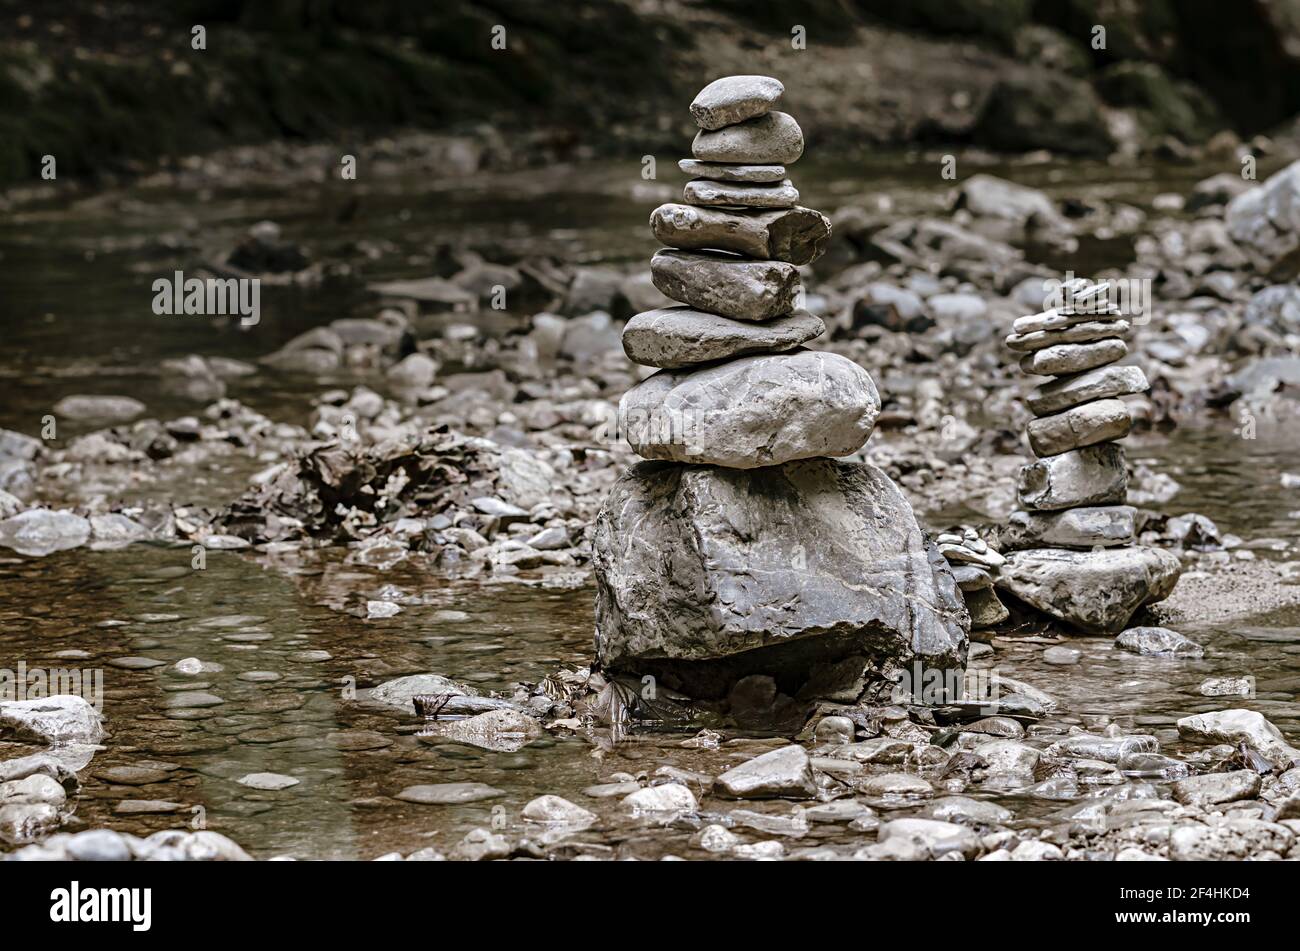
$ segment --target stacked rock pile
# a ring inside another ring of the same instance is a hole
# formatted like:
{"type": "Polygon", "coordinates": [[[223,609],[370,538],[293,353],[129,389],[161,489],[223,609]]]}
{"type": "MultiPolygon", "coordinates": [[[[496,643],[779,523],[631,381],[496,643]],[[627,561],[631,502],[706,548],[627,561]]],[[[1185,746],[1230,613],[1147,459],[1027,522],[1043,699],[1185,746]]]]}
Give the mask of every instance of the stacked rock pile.
{"type": "Polygon", "coordinates": [[[1137,511],[1126,503],[1128,477],[1124,450],[1118,441],[1130,432],[1131,416],[1121,397],[1144,392],[1149,386],[1141,367],[1115,364],[1126,355],[1130,324],[1108,300],[1109,285],[1078,280],[1065,283],[1058,308],[1017,319],[1005,344],[1023,354],[1019,364],[1026,373],[1053,377],[1030,392],[1026,402],[1036,418],[1027,425],[1028,441],[1038,459],[1022,468],[1018,484],[1019,511],[1014,512],[998,540],[1008,559],[997,575],[997,586],[1038,608],[1089,632],[1121,631],[1137,608],[1169,596],[1181,570],[1177,558],[1165,551],[1136,545],[1137,511]]]}
{"type": "Polygon", "coordinates": [[[831,233],[826,216],[802,205],[785,169],[803,154],[803,133],[792,116],[776,110],[785,89],[778,80],[759,76],[732,76],[710,83],[690,106],[698,127],[682,203],[663,204],[650,217],[652,232],[665,246],[651,261],[654,284],[681,305],[638,314],[626,324],[622,342],[630,360],[660,369],[623,395],[619,427],[636,453],[655,462],[636,465],[614,486],[598,518],[593,550],[597,582],[597,661],[605,670],[656,675],[668,686],[700,696],[725,696],[738,679],[760,673],[791,694],[815,679],[818,695],[859,685],[867,664],[903,657],[951,667],[964,661],[968,620],[947,564],[924,538],[900,489],[874,466],[834,461],[859,450],[872,432],[881,404],[868,371],[842,356],[800,347],[825,331],[821,320],[797,308],[802,288],[799,269],[819,257],[831,233]]]}
{"type": "Polygon", "coordinates": [[[971,616],[971,629],[981,629],[995,626],[1008,619],[1009,613],[996,594],[993,576],[1006,561],[1001,554],[993,549],[971,528],[965,528],[961,534],[951,533],[941,534],[936,540],[940,552],[950,564],[971,616]]]}

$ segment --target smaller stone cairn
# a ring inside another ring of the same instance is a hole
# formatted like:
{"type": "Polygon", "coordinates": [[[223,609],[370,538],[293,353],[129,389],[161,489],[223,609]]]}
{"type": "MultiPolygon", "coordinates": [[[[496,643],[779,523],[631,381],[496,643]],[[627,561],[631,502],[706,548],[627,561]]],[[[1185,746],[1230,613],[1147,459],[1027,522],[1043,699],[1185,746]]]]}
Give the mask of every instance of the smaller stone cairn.
{"type": "Polygon", "coordinates": [[[1053,377],[1030,392],[1025,402],[1036,418],[1027,425],[1027,437],[1038,459],[1022,468],[1017,486],[1021,509],[1013,513],[997,539],[1007,559],[996,575],[996,587],[1045,612],[1090,633],[1116,633],[1124,628],[1135,610],[1169,596],[1180,574],[1179,559],[1164,550],[1136,545],[1136,510],[1126,504],[1128,478],[1124,451],[1119,442],[1130,432],[1131,416],[1121,397],[1145,392],[1149,385],[1141,367],[1115,364],[1127,354],[1131,325],[1108,300],[1109,285],[1079,279],[1063,284],[1060,306],[1016,320],[1005,344],[1021,354],[1020,367],[1029,374],[1053,377]]]}
{"type": "Polygon", "coordinates": [[[971,528],[964,528],[961,534],[943,533],[936,540],[940,552],[950,564],[955,579],[962,593],[971,618],[972,630],[993,627],[1008,619],[1010,613],[996,595],[993,576],[1005,563],[1005,558],[990,546],[971,528]]]}

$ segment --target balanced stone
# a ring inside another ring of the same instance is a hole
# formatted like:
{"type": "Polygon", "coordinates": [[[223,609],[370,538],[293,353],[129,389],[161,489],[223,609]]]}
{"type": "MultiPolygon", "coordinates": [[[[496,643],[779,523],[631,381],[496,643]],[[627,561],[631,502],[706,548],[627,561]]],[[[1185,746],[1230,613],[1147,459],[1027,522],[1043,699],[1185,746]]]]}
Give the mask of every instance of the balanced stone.
{"type": "Polygon", "coordinates": [[[773,184],[757,184],[717,182],[705,179],[696,179],[687,183],[684,189],[684,201],[689,204],[701,206],[734,206],[758,208],[788,208],[797,205],[800,195],[788,178],[773,184]]]}
{"type": "Polygon", "coordinates": [[[772,112],[712,131],[701,130],[692,142],[692,153],[695,158],[704,161],[762,165],[767,164],[791,165],[802,155],[804,144],[801,128],[791,116],[783,112],[772,112]]]}
{"type": "Polygon", "coordinates": [[[690,105],[691,113],[700,129],[714,130],[768,113],[779,103],[784,91],[784,84],[774,78],[758,75],[735,75],[721,78],[710,83],[701,90],[690,105]]]}
{"type": "Polygon", "coordinates": [[[999,541],[1005,550],[1041,547],[1090,548],[1134,544],[1136,539],[1136,509],[1126,505],[1086,506],[1050,513],[1019,510],[1011,513],[1007,525],[999,532],[999,541]]]}
{"type": "Polygon", "coordinates": [[[978,629],[997,626],[1009,618],[1009,612],[991,587],[964,592],[965,603],[971,618],[971,628],[978,629]]]}
{"type": "Polygon", "coordinates": [[[1026,399],[1027,406],[1036,415],[1041,416],[1057,412],[1094,400],[1105,399],[1144,392],[1150,387],[1142,368],[1135,366],[1105,366],[1074,376],[1062,377],[1043,384],[1033,390],[1026,399]]]}
{"type": "Polygon", "coordinates": [[[859,450],[870,434],[880,410],[879,396],[869,374],[857,364],[837,354],[802,350],[791,353],[741,357],[726,363],[688,371],[661,370],[630,389],[620,401],[619,424],[632,448],[644,458],[719,465],[743,469],[775,465],[816,456],[844,456],[859,450]]]}
{"type": "Polygon", "coordinates": [[[687,307],[669,307],[636,314],[626,325],[622,337],[623,348],[630,360],[643,365],[666,368],[679,368],[749,354],[787,351],[823,333],[826,328],[820,319],[803,311],[767,321],[740,321],[687,307]]]}
{"type": "Polygon", "coordinates": [[[651,260],[652,279],[656,288],[666,296],[706,311],[739,320],[767,320],[792,312],[802,286],[797,268],[789,263],[770,261],[751,261],[726,254],[661,250],[651,260]]]}
{"type": "Polygon", "coordinates": [[[1117,633],[1125,628],[1133,614],[1142,606],[1162,600],[1172,591],[1181,571],[1180,561],[1173,555],[1161,549],[1140,546],[1089,551],[1045,548],[1011,552],[995,580],[997,587],[1040,610],[1089,633],[1117,633]]]}
{"type": "Polygon", "coordinates": [[[1129,322],[1125,320],[1112,321],[1090,321],[1078,323],[1061,329],[1043,330],[1026,333],[1014,333],[1005,339],[1006,346],[1016,351],[1031,352],[1060,344],[1089,342],[1110,338],[1125,338],[1131,330],[1129,322]]]}
{"type": "Polygon", "coordinates": [[[1104,443],[1042,459],[1021,468],[1018,484],[1018,498],[1025,508],[1040,510],[1056,510],[1079,506],[1122,504],[1126,498],[1128,479],[1123,448],[1113,443],[1104,443]]]}
{"type": "Polygon", "coordinates": [[[1032,449],[1041,457],[1050,456],[1095,444],[1122,438],[1128,434],[1132,422],[1128,407],[1119,399],[1104,399],[1087,403],[1053,415],[1040,417],[1031,421],[1026,428],[1032,449]]]}
{"type": "Polygon", "coordinates": [[[1013,332],[1019,335],[1064,328],[1087,322],[1102,322],[1121,315],[1118,309],[1107,312],[1094,313],[1075,311],[1066,311],[1053,309],[1037,314],[1023,316],[1016,319],[1012,325],[1013,332]]]}
{"type": "Polygon", "coordinates": [[[682,204],[669,203],[660,206],[651,215],[650,224],[655,237],[668,246],[687,250],[714,249],[730,251],[760,259],[772,259],[799,265],[808,264],[822,253],[831,232],[830,220],[817,211],[799,206],[789,209],[760,212],[733,212],[682,204]]]}
{"type": "Polygon", "coordinates": [[[683,159],[678,162],[679,169],[692,177],[717,181],[757,183],[778,183],[787,177],[784,165],[743,165],[723,163],[704,162],[694,159],[683,159]]]}
{"type": "Polygon", "coordinates": [[[664,685],[700,696],[723,692],[749,672],[779,677],[788,669],[805,672],[852,658],[903,657],[946,668],[965,662],[967,615],[947,563],[925,539],[900,489],[881,470],[866,464],[817,459],[756,470],[658,463],[636,464],[616,483],[598,516],[593,544],[597,586],[597,657],[605,669],[655,674],[664,685]]]}
{"type": "Polygon", "coordinates": [[[1116,338],[1081,344],[1059,344],[1025,355],[1020,362],[1020,369],[1027,373],[1038,375],[1060,375],[1077,373],[1117,361],[1127,355],[1128,347],[1124,341],[1116,338]]]}

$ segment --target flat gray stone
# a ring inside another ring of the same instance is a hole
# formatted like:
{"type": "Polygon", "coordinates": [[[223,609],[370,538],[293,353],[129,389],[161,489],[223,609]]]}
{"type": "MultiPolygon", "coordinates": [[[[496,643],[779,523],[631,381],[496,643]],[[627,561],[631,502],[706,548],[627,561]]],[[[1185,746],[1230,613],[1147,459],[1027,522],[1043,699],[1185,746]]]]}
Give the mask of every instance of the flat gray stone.
{"type": "Polygon", "coordinates": [[[688,204],[700,206],[735,206],[751,208],[788,208],[797,205],[800,197],[799,192],[788,179],[775,184],[746,184],[719,182],[703,179],[697,179],[687,183],[684,189],[683,200],[688,204]]]}
{"type": "Polygon", "coordinates": [[[1107,339],[1091,343],[1054,345],[1028,354],[1021,358],[1019,365],[1023,372],[1036,375],[1051,376],[1078,373],[1111,363],[1123,358],[1128,352],[1127,344],[1121,339],[1107,339]]]}
{"type": "Polygon", "coordinates": [[[1036,387],[1026,398],[1026,405],[1037,416],[1052,414],[1091,401],[1141,393],[1150,389],[1144,370],[1136,366],[1106,366],[1072,376],[1061,377],[1036,387]]]}
{"type": "Polygon", "coordinates": [[[264,791],[280,791],[297,785],[301,782],[294,777],[275,773],[264,772],[248,774],[237,780],[238,784],[254,789],[264,791]]]}
{"type": "Polygon", "coordinates": [[[419,804],[442,805],[472,803],[496,798],[505,795],[504,791],[483,783],[471,782],[456,782],[454,783],[414,785],[405,788],[394,797],[399,800],[419,804]]]}
{"type": "Polygon", "coordinates": [[[868,373],[859,365],[837,354],[802,350],[791,353],[749,356],[694,370],[661,370],[629,390],[620,401],[619,424],[633,450],[645,458],[727,466],[744,469],[776,465],[804,458],[845,456],[857,451],[868,439],[880,410],[880,398],[868,373]]]}
{"type": "Polygon", "coordinates": [[[1032,510],[1057,510],[1074,507],[1122,504],[1126,499],[1128,479],[1123,448],[1115,443],[1104,443],[1048,457],[1022,467],[1018,481],[1018,495],[1021,505],[1032,510]]]}
{"type": "Polygon", "coordinates": [[[718,181],[760,183],[776,183],[786,178],[786,170],[784,165],[742,165],[723,163],[704,162],[694,159],[684,159],[677,162],[681,171],[693,177],[718,181]]]}
{"type": "Polygon", "coordinates": [[[753,261],[727,254],[673,250],[665,249],[655,254],[650,262],[653,285],[666,296],[700,310],[739,320],[767,320],[791,313],[802,286],[798,270],[793,264],[774,261],[753,261]]]}
{"type": "Polygon", "coordinates": [[[1090,549],[1097,546],[1106,547],[1135,544],[1136,538],[1136,511],[1133,507],[1124,505],[1106,506],[1082,506],[1058,512],[1035,512],[1020,510],[1012,512],[1007,523],[999,530],[999,542],[1004,550],[1049,547],[1090,549]]]}
{"type": "Polygon", "coordinates": [[[645,312],[632,317],[625,327],[622,339],[624,351],[631,360],[642,365],[665,368],[678,368],[706,363],[754,353],[770,353],[787,351],[822,334],[826,328],[820,319],[804,312],[760,322],[735,320],[686,307],[674,307],[645,312]]]}
{"type": "Polygon", "coordinates": [[[1175,800],[1185,805],[1205,808],[1258,797],[1261,786],[1260,774],[1252,770],[1237,770],[1230,772],[1209,774],[1189,777],[1173,783],[1171,788],[1175,800]]]}
{"type": "Polygon", "coordinates": [[[1111,338],[1125,338],[1130,332],[1130,325],[1128,321],[1120,319],[1104,321],[1091,320],[1077,323],[1058,329],[1043,330],[1026,333],[1014,333],[1005,338],[1005,345],[1011,349],[1023,352],[1034,352],[1056,345],[1091,342],[1111,338]]]}
{"type": "Polygon", "coordinates": [[[749,799],[782,798],[807,799],[816,795],[817,789],[808,754],[802,746],[790,745],[760,755],[727,771],[715,780],[715,790],[721,795],[732,798],[749,799]]]}
{"type": "Polygon", "coordinates": [[[1164,599],[1171,593],[1181,572],[1181,564],[1175,556],[1161,549],[1145,547],[1132,547],[1086,551],[1046,548],[1011,552],[995,581],[998,589],[1007,591],[1035,608],[1089,633],[1116,633],[1122,631],[1138,608],[1164,599]]]}
{"type": "Polygon", "coordinates": [[[691,102],[690,111],[698,126],[705,130],[714,130],[768,113],[779,103],[784,91],[784,85],[775,78],[759,75],[734,75],[720,78],[706,85],[691,102]]]}
{"type": "Polygon", "coordinates": [[[945,667],[965,657],[968,621],[948,565],[922,533],[901,490],[882,472],[871,465],[815,459],[759,470],[644,462],[633,467],[614,485],[597,518],[593,547],[597,589],[597,655],[604,668],[645,674],[667,664],[676,677],[691,678],[691,667],[676,661],[726,661],[719,686],[723,693],[749,672],[774,675],[783,668],[805,677],[816,664],[856,652],[916,658],[945,667]]]}
{"type": "Polygon", "coordinates": [[[1125,437],[1131,429],[1132,421],[1127,405],[1119,399],[1104,399],[1090,402],[1052,415],[1040,417],[1030,421],[1026,431],[1033,451],[1041,457],[1052,456],[1099,443],[1113,441],[1125,437]]]}
{"type": "Polygon", "coordinates": [[[724,250],[762,260],[778,260],[802,266],[810,263],[822,254],[831,233],[831,224],[828,218],[817,211],[800,206],[772,211],[735,212],[683,204],[669,203],[660,206],[651,214],[650,224],[655,237],[666,245],[685,250],[724,250]]]}

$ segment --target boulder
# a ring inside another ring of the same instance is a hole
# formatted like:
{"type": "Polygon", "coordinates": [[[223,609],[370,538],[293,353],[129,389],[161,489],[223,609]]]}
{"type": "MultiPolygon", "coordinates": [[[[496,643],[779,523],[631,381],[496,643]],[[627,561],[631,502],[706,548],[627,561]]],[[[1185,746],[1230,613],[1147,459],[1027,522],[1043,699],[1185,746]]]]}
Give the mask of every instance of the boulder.
{"type": "Polygon", "coordinates": [[[1175,556],[1161,549],[1145,547],[1133,547],[1088,551],[1077,551],[1053,548],[1031,549],[1010,553],[996,580],[996,586],[1040,610],[1089,633],[1119,633],[1139,607],[1163,600],[1171,593],[1181,572],[1181,564],[1175,556]]]}
{"type": "Polygon", "coordinates": [[[802,746],[794,744],[765,753],[727,771],[716,779],[715,788],[720,795],[732,798],[747,799],[780,798],[807,799],[816,795],[817,789],[808,754],[802,746]]]}
{"type": "Polygon", "coordinates": [[[791,353],[746,356],[721,364],[690,370],[662,370],[633,387],[620,400],[619,425],[633,449],[645,458],[749,468],[777,465],[804,458],[848,455],[860,449],[870,435],[880,410],[880,398],[868,373],[856,363],[834,353],[799,350],[791,353]]]}
{"type": "Polygon", "coordinates": [[[755,353],[773,353],[787,351],[822,334],[825,329],[822,320],[803,311],[766,321],[740,321],[686,307],[669,307],[637,314],[625,326],[622,338],[624,351],[633,362],[653,367],[679,368],[728,359],[755,353]]]}
{"type": "Polygon", "coordinates": [[[0,733],[10,731],[19,738],[43,742],[56,746],[67,744],[96,744],[103,738],[102,716],[97,709],[80,696],[62,694],[49,697],[17,701],[0,701],[0,733]]]}
{"type": "Polygon", "coordinates": [[[598,515],[593,546],[597,584],[596,643],[598,662],[607,669],[657,675],[665,685],[698,696],[724,696],[737,681],[752,672],[771,675],[785,694],[793,697],[819,667],[825,671],[851,658],[901,658],[941,667],[959,666],[965,659],[969,619],[945,559],[926,541],[903,494],[886,475],[874,466],[817,459],[758,470],[657,463],[638,463],[616,483],[598,515]]]}

